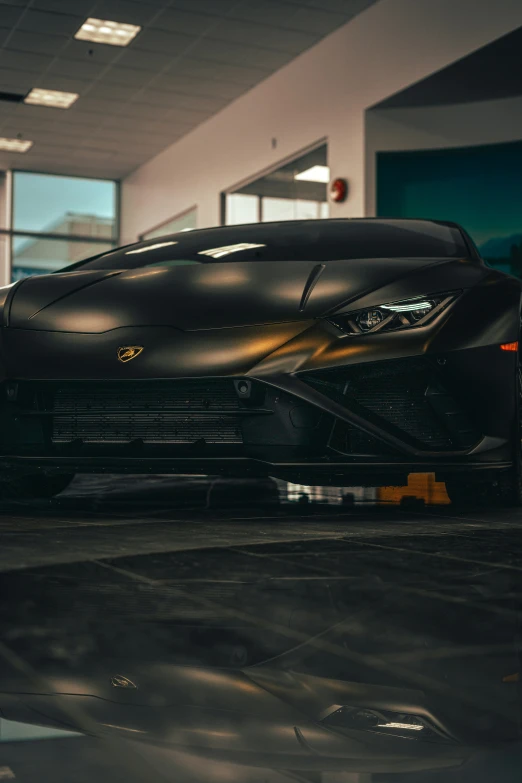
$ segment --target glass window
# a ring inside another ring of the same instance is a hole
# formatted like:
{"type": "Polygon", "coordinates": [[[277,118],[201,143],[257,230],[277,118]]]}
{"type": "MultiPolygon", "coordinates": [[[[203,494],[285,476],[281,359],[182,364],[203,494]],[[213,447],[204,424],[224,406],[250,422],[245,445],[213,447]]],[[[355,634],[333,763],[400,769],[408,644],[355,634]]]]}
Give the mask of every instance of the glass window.
{"type": "Polygon", "coordinates": [[[0,269],[1,273],[0,282],[0,287],[10,282],[9,277],[9,247],[10,237],[6,234],[0,234],[0,269]]]}
{"type": "Polygon", "coordinates": [[[145,240],[163,236],[183,231],[194,230],[197,226],[197,207],[177,216],[155,228],[143,234],[141,238],[145,240]]]}
{"type": "Polygon", "coordinates": [[[316,219],[329,217],[328,186],[330,172],[327,162],[327,144],[322,145],[302,155],[288,163],[226,196],[226,225],[233,225],[248,223],[269,222],[316,219]]]}
{"type": "Polygon", "coordinates": [[[111,181],[22,172],[15,172],[13,183],[13,230],[18,231],[25,231],[115,239],[117,234],[116,203],[116,183],[111,181]]]}
{"type": "Polygon", "coordinates": [[[319,219],[323,217],[323,207],[328,208],[328,204],[315,201],[265,197],[262,201],[262,210],[263,222],[291,220],[301,220],[319,219]]]}
{"type": "Polygon", "coordinates": [[[239,193],[227,194],[226,201],[226,208],[227,224],[234,225],[249,223],[257,223],[259,220],[259,196],[239,193]]]}
{"type": "Polygon", "coordinates": [[[8,199],[8,184],[5,172],[0,172],[0,229],[9,229],[8,220],[8,209],[7,205],[8,199]]]}
{"type": "Polygon", "coordinates": [[[377,159],[378,214],[402,217],[428,217],[441,220],[450,219],[462,225],[474,241],[481,255],[488,264],[498,270],[522,277],[522,141],[501,144],[436,150],[420,150],[404,152],[379,152],[377,159]]]}
{"type": "Polygon", "coordinates": [[[89,242],[88,240],[77,239],[52,239],[36,236],[17,236],[12,238],[12,281],[33,275],[50,273],[81,260],[113,249],[114,243],[89,242]]]}

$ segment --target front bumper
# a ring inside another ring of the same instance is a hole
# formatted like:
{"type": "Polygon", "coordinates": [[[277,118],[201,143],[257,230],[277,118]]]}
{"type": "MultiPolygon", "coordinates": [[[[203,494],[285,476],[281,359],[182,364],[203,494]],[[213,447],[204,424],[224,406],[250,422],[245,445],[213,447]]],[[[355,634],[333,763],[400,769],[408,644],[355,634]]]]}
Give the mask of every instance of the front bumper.
{"type": "Polygon", "coordinates": [[[29,380],[4,381],[0,389],[3,400],[0,410],[0,466],[3,471],[48,472],[195,473],[249,476],[270,475],[298,483],[369,486],[404,483],[410,472],[434,472],[440,481],[456,473],[477,473],[489,479],[512,465],[512,438],[516,402],[513,383],[517,359],[516,354],[500,351],[496,345],[443,355],[413,357],[292,374],[282,374],[258,378],[248,375],[237,377],[121,381],[29,380]],[[248,394],[242,398],[240,387],[246,382],[248,394]]]}
{"type": "Polygon", "coordinates": [[[500,350],[500,345],[519,339],[520,287],[516,280],[492,273],[482,284],[468,291],[428,326],[400,331],[341,338],[337,329],[323,320],[184,332],[169,326],[120,328],[101,333],[63,333],[5,327],[0,330],[0,464],[3,471],[194,472],[236,475],[274,475],[297,483],[349,485],[401,484],[410,472],[433,472],[442,480],[454,473],[476,473],[487,477],[511,467],[517,410],[516,379],[519,354],[500,350]],[[144,345],[138,360],[123,364],[117,360],[119,346],[144,345]],[[250,386],[247,396],[239,394],[240,381],[250,386]]]}

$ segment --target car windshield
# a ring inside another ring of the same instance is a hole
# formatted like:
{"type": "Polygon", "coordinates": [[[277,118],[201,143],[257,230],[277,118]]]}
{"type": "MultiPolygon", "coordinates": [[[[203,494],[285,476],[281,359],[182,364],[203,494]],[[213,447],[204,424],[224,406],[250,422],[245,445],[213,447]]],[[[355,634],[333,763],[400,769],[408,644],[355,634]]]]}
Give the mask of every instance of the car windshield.
{"type": "Polygon", "coordinates": [[[340,221],[261,224],[184,232],[121,248],[78,263],[62,271],[82,270],[129,269],[146,266],[171,266],[208,263],[254,261],[313,261],[385,258],[455,258],[468,256],[469,252],[461,231],[454,226],[436,222],[416,220],[338,220],[340,221]]]}

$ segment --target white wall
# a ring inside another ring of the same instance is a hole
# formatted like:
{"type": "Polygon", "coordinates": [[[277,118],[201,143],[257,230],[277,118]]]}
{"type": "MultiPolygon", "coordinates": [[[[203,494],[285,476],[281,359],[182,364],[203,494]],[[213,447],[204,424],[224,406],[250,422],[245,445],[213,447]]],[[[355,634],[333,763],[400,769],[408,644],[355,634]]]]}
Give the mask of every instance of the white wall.
{"type": "Polygon", "coordinates": [[[376,215],[376,154],[380,151],[397,151],[452,148],[518,141],[522,140],[522,97],[491,101],[476,102],[449,106],[372,110],[366,113],[366,196],[365,211],[368,216],[376,215]]]}
{"type": "Polygon", "coordinates": [[[351,184],[350,198],[344,204],[332,206],[332,217],[363,215],[365,211],[365,109],[497,38],[522,24],[522,2],[518,0],[422,0],[382,0],[374,5],[137,170],[122,183],[122,240],[131,242],[140,233],[197,203],[200,227],[219,223],[220,193],[244,179],[264,170],[324,137],[329,139],[329,161],[333,176],[346,176],[351,184]],[[277,149],[272,149],[271,138],[277,138],[277,149]]]}

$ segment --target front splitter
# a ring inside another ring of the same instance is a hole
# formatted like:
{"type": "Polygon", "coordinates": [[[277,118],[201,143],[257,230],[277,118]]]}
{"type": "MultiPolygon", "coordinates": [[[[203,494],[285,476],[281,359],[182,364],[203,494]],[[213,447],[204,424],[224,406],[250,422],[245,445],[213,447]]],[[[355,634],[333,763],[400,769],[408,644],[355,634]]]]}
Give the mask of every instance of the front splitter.
{"type": "Polygon", "coordinates": [[[458,460],[445,462],[437,461],[374,461],[370,462],[344,461],[300,461],[268,462],[245,457],[223,457],[210,459],[198,457],[171,458],[167,457],[108,457],[5,456],[0,459],[0,468],[3,472],[52,473],[170,474],[189,474],[241,476],[271,476],[291,479],[297,477],[309,479],[311,483],[353,486],[375,486],[395,480],[399,483],[410,473],[435,473],[439,480],[455,474],[480,474],[482,480],[512,468],[510,461],[496,462],[458,460]]]}

